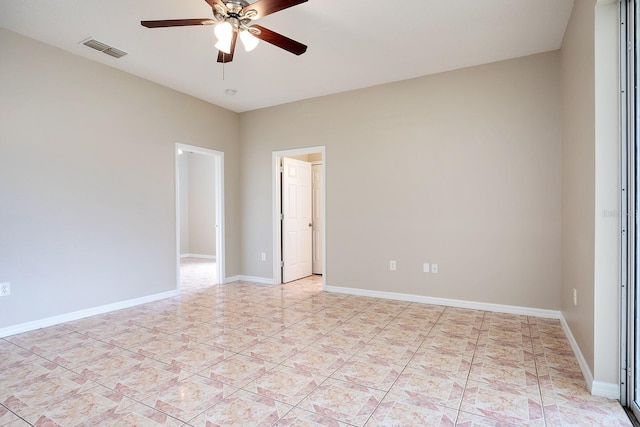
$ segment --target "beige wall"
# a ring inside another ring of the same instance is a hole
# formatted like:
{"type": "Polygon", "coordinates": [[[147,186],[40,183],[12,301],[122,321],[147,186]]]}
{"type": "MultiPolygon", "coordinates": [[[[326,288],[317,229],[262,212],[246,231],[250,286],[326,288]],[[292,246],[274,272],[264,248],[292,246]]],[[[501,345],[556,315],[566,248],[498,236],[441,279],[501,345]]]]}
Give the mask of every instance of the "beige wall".
{"type": "Polygon", "coordinates": [[[189,253],[199,255],[216,256],[216,231],[215,180],[215,158],[207,155],[187,153],[189,161],[189,253]]]}
{"type": "Polygon", "coordinates": [[[175,143],[180,142],[223,151],[225,155],[226,211],[226,268],[228,276],[239,274],[239,150],[239,122],[237,114],[4,30],[0,30],[0,196],[0,281],[11,281],[12,296],[0,299],[0,328],[80,310],[176,289],[175,143]]]}
{"type": "Polygon", "coordinates": [[[616,397],[619,392],[620,296],[619,292],[620,280],[620,223],[618,214],[620,207],[619,99],[619,43],[618,5],[613,1],[576,0],[561,51],[563,100],[562,189],[563,198],[562,259],[562,312],[588,366],[587,381],[596,381],[590,385],[595,393],[616,397]],[[573,288],[578,292],[578,306],[573,303],[573,288]]]}
{"type": "Polygon", "coordinates": [[[594,300],[595,188],[595,121],[594,32],[594,10],[595,0],[576,1],[561,50],[562,66],[563,121],[562,140],[562,193],[563,197],[562,212],[562,311],[589,367],[593,373],[594,349],[593,343],[594,325],[594,300]],[[578,306],[573,305],[573,288],[578,291],[578,306]]]}
{"type": "Polygon", "coordinates": [[[272,278],[271,264],[259,262],[259,253],[272,251],[271,151],[311,146],[326,146],[327,285],[551,309],[560,308],[560,239],[561,197],[559,53],[555,52],[441,74],[241,114],[242,200],[242,254],[244,275],[272,278]],[[422,273],[422,262],[439,263],[439,275],[422,273]],[[389,260],[397,260],[398,271],[389,272],[389,260]]]}
{"type": "Polygon", "coordinates": [[[184,153],[178,157],[178,170],[179,176],[178,180],[179,186],[180,236],[180,254],[189,254],[189,173],[189,158],[188,153],[184,153]]]}

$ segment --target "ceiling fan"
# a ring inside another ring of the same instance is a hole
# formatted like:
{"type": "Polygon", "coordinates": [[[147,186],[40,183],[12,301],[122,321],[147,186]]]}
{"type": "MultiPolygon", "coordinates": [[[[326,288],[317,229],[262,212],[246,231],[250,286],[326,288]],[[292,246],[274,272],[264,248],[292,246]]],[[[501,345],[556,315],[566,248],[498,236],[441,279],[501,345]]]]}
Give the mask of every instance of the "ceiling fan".
{"type": "Polygon", "coordinates": [[[259,39],[295,54],[300,55],[307,51],[307,46],[259,25],[254,25],[253,21],[271,14],[308,1],[309,0],[259,0],[252,4],[245,0],[205,0],[211,7],[213,11],[213,18],[183,19],[140,21],[142,26],[152,28],[203,25],[215,25],[215,34],[218,40],[215,46],[219,51],[217,61],[223,63],[232,62],[238,35],[246,50],[251,51],[256,47],[259,39]]]}

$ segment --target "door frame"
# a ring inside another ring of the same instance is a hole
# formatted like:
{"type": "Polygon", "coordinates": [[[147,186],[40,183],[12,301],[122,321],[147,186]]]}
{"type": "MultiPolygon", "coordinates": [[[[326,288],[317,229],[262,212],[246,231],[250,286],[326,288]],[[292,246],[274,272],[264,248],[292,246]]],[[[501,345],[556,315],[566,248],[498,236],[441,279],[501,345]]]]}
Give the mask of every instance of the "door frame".
{"type": "Polygon", "coordinates": [[[322,157],[323,167],[321,180],[322,184],[321,197],[323,203],[322,210],[322,255],[324,260],[322,270],[322,288],[326,290],[326,271],[327,267],[326,256],[326,168],[327,163],[325,146],[310,147],[275,151],[272,152],[272,216],[273,226],[272,230],[273,252],[273,276],[275,284],[282,284],[282,278],[281,265],[282,255],[281,222],[280,218],[282,197],[281,192],[281,180],[280,169],[281,159],[284,157],[309,154],[320,153],[322,157]]]}
{"type": "Polygon", "coordinates": [[[225,250],[224,185],[224,152],[195,146],[182,143],[175,143],[174,153],[175,157],[175,198],[176,220],[176,289],[180,290],[180,213],[179,182],[179,150],[207,156],[213,157],[215,164],[215,181],[214,186],[215,190],[216,216],[216,258],[217,284],[223,284],[226,282],[225,271],[225,250]]]}

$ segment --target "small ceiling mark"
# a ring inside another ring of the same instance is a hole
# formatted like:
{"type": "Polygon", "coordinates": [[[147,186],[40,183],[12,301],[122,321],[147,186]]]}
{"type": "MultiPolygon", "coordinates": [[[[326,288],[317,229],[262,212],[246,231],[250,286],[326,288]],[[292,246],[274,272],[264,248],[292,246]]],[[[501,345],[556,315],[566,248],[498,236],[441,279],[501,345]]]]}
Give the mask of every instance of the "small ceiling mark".
{"type": "Polygon", "coordinates": [[[237,92],[237,90],[233,89],[226,89],[225,92],[225,94],[232,96],[236,94],[237,92]]]}

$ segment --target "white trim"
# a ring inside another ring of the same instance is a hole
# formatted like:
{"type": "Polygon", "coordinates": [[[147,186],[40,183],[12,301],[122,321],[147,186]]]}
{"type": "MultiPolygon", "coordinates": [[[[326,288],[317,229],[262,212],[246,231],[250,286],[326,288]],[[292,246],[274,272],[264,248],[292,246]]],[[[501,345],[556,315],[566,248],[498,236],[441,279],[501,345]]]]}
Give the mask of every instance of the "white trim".
{"type": "Polygon", "coordinates": [[[560,319],[562,327],[569,342],[580,367],[588,389],[592,393],[593,375],[588,365],[588,364],[581,351],[563,314],[562,313],[560,319]]]}
{"type": "Polygon", "coordinates": [[[180,295],[179,289],[128,300],[77,311],[33,321],[11,326],[0,329],[0,338],[51,326],[67,322],[123,309],[160,300],[173,297],[180,295]]]}
{"type": "Polygon", "coordinates": [[[332,286],[326,286],[325,291],[332,292],[371,297],[381,298],[446,306],[504,313],[540,317],[545,318],[560,319],[561,311],[544,309],[479,302],[441,298],[409,294],[367,290],[363,289],[332,286]]]}
{"type": "Polygon", "coordinates": [[[592,395],[618,400],[620,399],[620,386],[617,384],[594,381],[593,374],[590,369],[587,362],[582,353],[562,312],[560,319],[562,327],[569,342],[580,367],[588,389],[592,395]]]}
{"type": "Polygon", "coordinates": [[[227,277],[224,283],[230,283],[238,281],[242,281],[255,283],[260,284],[274,285],[278,282],[271,278],[265,278],[252,276],[240,275],[235,276],[227,277]]]}
{"type": "Polygon", "coordinates": [[[322,241],[323,261],[322,276],[323,290],[326,290],[327,285],[326,280],[327,257],[326,250],[326,235],[327,231],[326,222],[326,163],[326,150],[325,146],[310,147],[275,151],[272,152],[272,213],[273,227],[272,231],[273,253],[273,283],[278,284],[282,283],[280,262],[282,258],[281,253],[281,226],[279,218],[280,211],[278,206],[281,200],[280,179],[280,159],[283,157],[309,154],[320,153],[322,158],[321,162],[324,166],[322,169],[321,183],[322,211],[322,241]]]}
{"type": "Polygon", "coordinates": [[[197,258],[213,260],[215,261],[216,259],[216,255],[212,255],[196,254],[186,253],[188,254],[180,254],[180,258],[197,258]]]}
{"type": "Polygon", "coordinates": [[[616,400],[620,400],[620,387],[618,384],[601,382],[599,381],[594,381],[591,390],[591,394],[597,396],[603,397],[616,400]]]}

